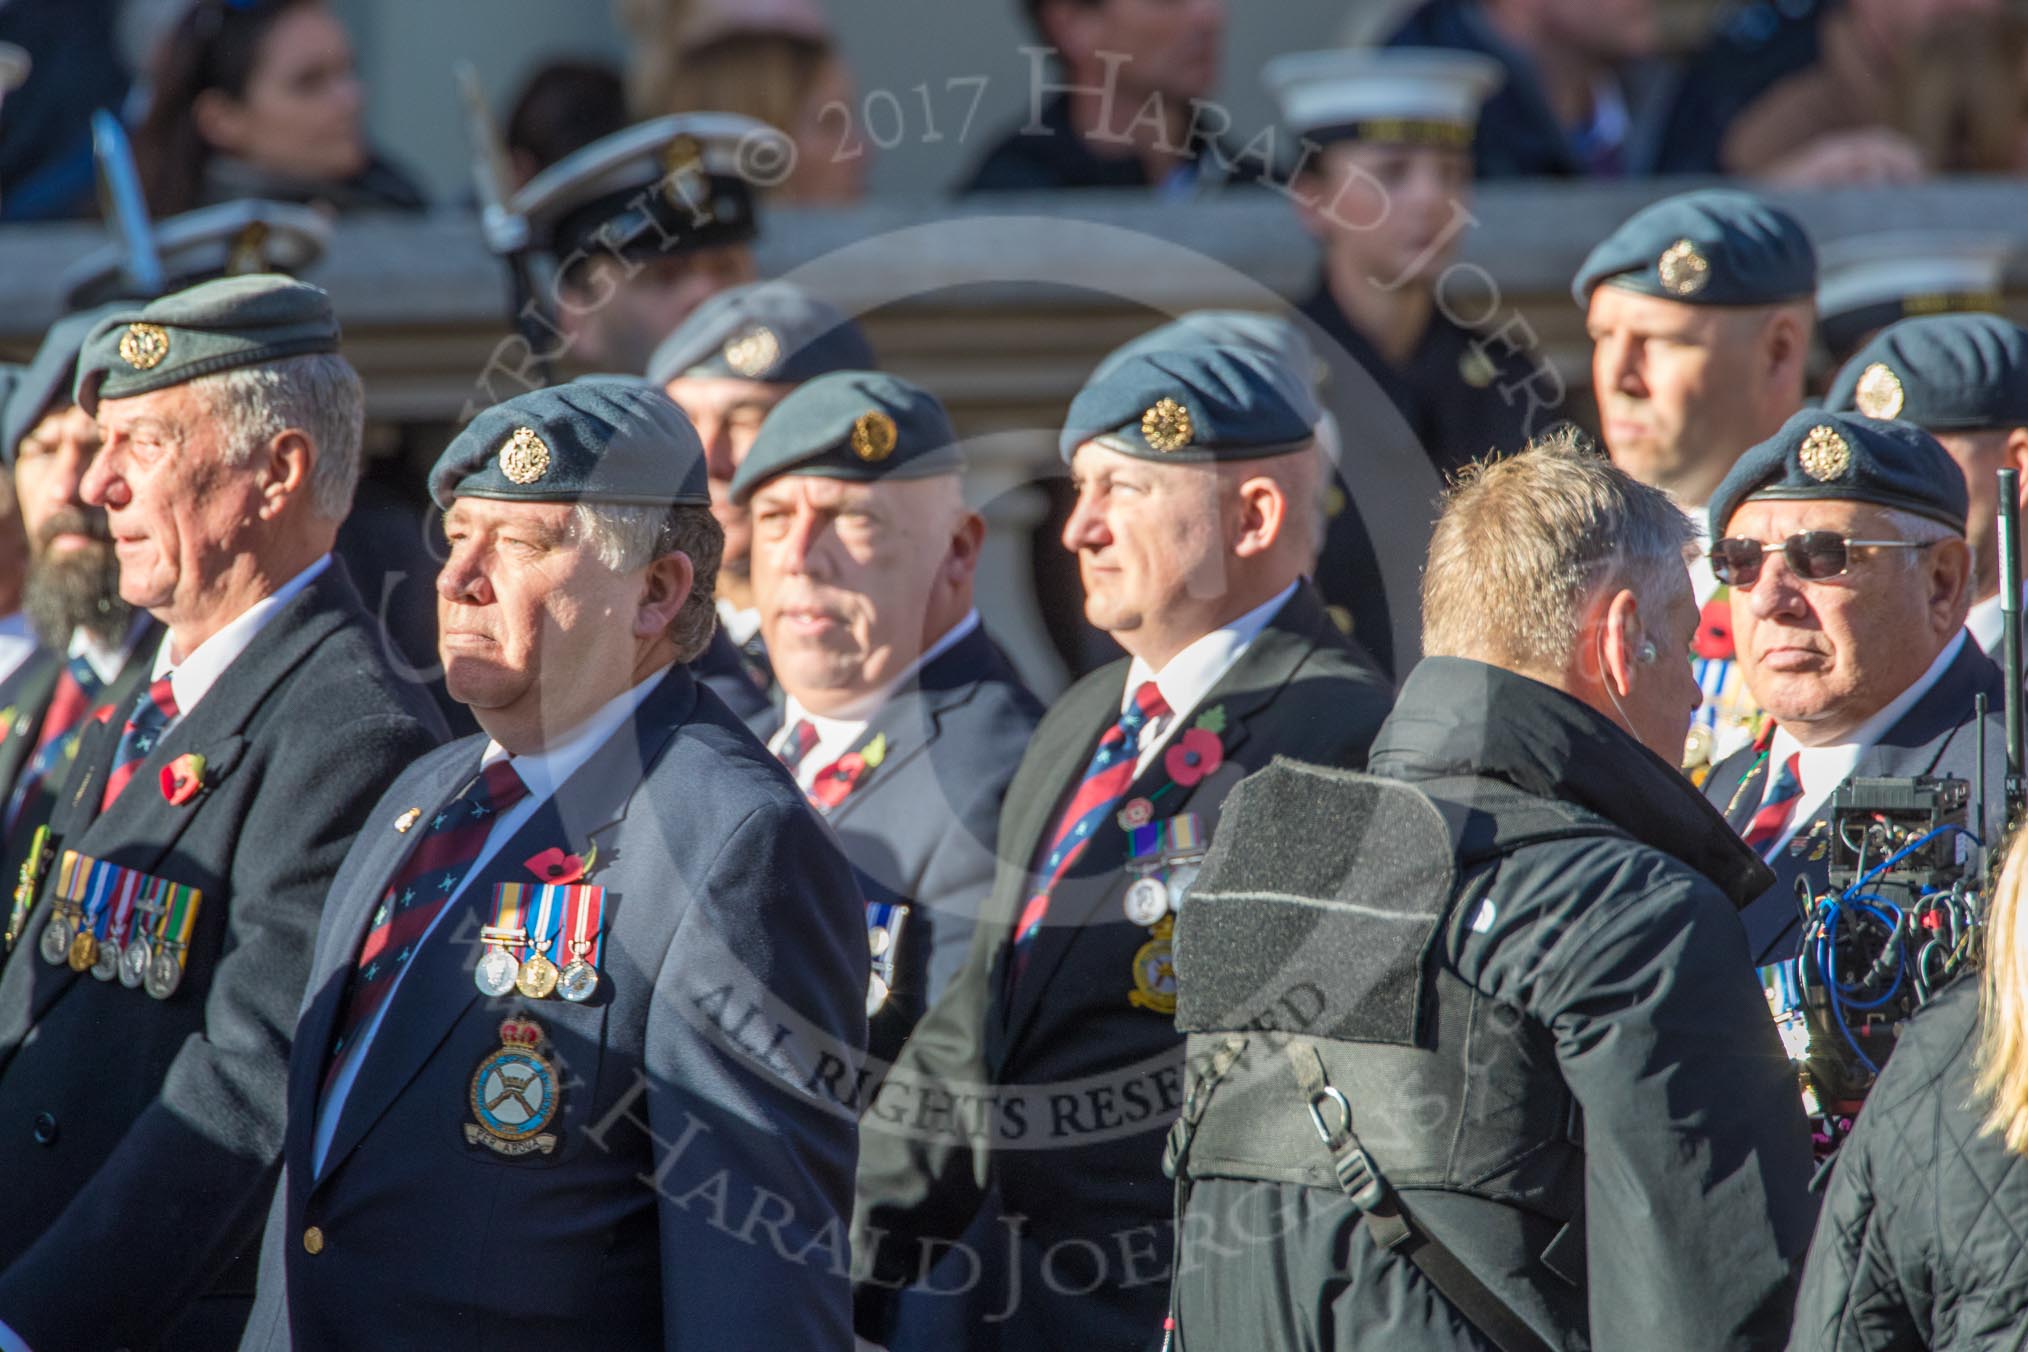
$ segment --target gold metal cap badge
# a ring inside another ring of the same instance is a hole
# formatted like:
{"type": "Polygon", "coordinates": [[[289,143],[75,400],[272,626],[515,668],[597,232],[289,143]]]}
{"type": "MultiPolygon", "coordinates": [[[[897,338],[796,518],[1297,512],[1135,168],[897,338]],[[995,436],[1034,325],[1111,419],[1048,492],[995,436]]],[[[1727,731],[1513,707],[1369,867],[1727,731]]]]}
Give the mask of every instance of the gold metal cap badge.
{"type": "Polygon", "coordinates": [[[523,485],[534,484],[545,475],[551,463],[550,449],[534,430],[524,426],[516,429],[499,453],[499,462],[502,473],[512,482],[523,485]]]}
{"type": "Polygon", "coordinates": [[[1818,424],[1807,434],[1799,453],[1799,462],[1805,471],[1820,482],[1828,482],[1844,475],[1850,464],[1850,448],[1845,439],[1832,427],[1818,424]]]}
{"type": "Polygon", "coordinates": [[[777,362],[781,354],[780,342],[775,334],[765,326],[756,326],[727,341],[722,350],[723,359],[733,372],[746,378],[757,378],[770,370],[777,362]]]}
{"type": "Polygon", "coordinates": [[[133,369],[145,371],[157,367],[169,355],[170,339],[167,330],[156,324],[140,322],[130,324],[118,343],[118,353],[133,369]]]}
{"type": "Polygon", "coordinates": [[[882,461],[892,454],[898,442],[898,428],[893,418],[885,412],[874,410],[861,415],[855,420],[850,435],[850,446],[857,458],[869,463],[882,461]]]}
{"type": "Polygon", "coordinates": [[[1874,362],[1863,371],[1855,386],[1854,405],[1864,416],[1880,419],[1892,419],[1898,416],[1905,403],[1905,390],[1896,373],[1886,363],[1874,362]]]}
{"type": "Polygon", "coordinates": [[[1690,239],[1684,237],[1664,251],[1657,262],[1657,273],[1663,288],[1671,294],[1680,297],[1692,296],[1704,289],[1710,278],[1710,262],[1690,239]]]}
{"type": "Polygon", "coordinates": [[[1171,398],[1164,397],[1144,412],[1140,425],[1143,439],[1151,449],[1164,453],[1176,451],[1190,444],[1195,432],[1188,409],[1171,398]]]}

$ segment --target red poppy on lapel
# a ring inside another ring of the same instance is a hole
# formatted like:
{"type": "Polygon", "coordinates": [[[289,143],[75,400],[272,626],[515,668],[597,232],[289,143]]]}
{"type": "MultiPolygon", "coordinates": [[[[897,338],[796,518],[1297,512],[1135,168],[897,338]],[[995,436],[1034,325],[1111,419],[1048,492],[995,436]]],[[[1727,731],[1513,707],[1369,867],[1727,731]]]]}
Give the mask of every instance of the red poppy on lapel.
{"type": "Polygon", "coordinates": [[[165,766],[160,773],[160,783],[163,796],[171,805],[180,806],[192,801],[203,788],[203,779],[206,762],[202,754],[186,753],[165,766]]]}
{"type": "Polygon", "coordinates": [[[850,794],[868,769],[865,757],[857,752],[848,752],[832,765],[819,772],[810,789],[809,796],[818,806],[827,809],[834,808],[850,794]]]}
{"type": "Polygon", "coordinates": [[[550,885],[569,885],[581,881],[590,865],[590,857],[566,853],[558,847],[551,847],[524,861],[526,865],[540,882],[550,885]]]}
{"type": "Polygon", "coordinates": [[[1192,787],[1219,768],[1223,763],[1223,748],[1219,736],[1204,727],[1193,727],[1183,731],[1164,752],[1164,766],[1171,779],[1181,787],[1192,787]]]}
{"type": "Polygon", "coordinates": [[[109,703],[98,707],[91,712],[91,718],[102,724],[109,723],[115,711],[114,706],[109,703]]]}
{"type": "Polygon", "coordinates": [[[1729,603],[1726,592],[1722,591],[1703,606],[1693,646],[1698,657],[1709,660],[1720,661],[1733,660],[1735,649],[1729,603]]]}

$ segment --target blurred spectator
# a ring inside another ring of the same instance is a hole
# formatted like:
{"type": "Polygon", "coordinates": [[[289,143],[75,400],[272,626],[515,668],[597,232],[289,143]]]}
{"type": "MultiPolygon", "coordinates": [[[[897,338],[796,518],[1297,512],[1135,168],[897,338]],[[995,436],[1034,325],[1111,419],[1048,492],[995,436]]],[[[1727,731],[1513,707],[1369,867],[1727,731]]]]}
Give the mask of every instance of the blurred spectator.
{"type": "Polygon", "coordinates": [[[1055,51],[1063,70],[1055,75],[1033,57],[1024,122],[988,152],[961,192],[1036,191],[1063,188],[1153,188],[1164,197],[1182,197],[1229,179],[1258,177],[1259,164],[1236,165],[1234,155],[1206,135],[1194,119],[1193,100],[1208,99],[1220,81],[1226,21],[1225,0],[1022,0],[1029,18],[1042,41],[1055,51]]]}
{"type": "Polygon", "coordinates": [[[243,196],[323,204],[338,209],[421,209],[424,199],[410,178],[373,153],[363,137],[363,97],[348,36],[322,0],[197,0],[166,37],[155,56],[149,107],[135,138],[135,151],[151,208],[160,216],[243,196]]]}
{"type": "Polygon", "coordinates": [[[99,108],[119,108],[128,88],[128,74],[118,55],[114,28],[120,0],[8,0],[0,5],[0,40],[25,49],[32,63],[26,84],[7,95],[0,121],[0,221],[64,219],[95,214],[95,182],[89,116],[99,108]]]}
{"type": "Polygon", "coordinates": [[[811,205],[847,204],[863,196],[870,144],[858,125],[853,78],[833,42],[830,26],[814,0],[627,0],[622,14],[637,35],[639,56],[630,75],[629,96],[636,116],[647,118],[678,112],[725,111],[758,118],[790,137],[797,151],[793,168],[771,194],[773,201],[811,205]]]}
{"type": "Polygon", "coordinates": [[[1620,176],[1647,168],[1635,131],[1644,92],[1635,76],[1641,61],[1653,54],[1659,33],[1655,0],[1425,0],[1388,39],[1389,46],[1456,48],[1490,55],[1504,66],[1506,81],[1483,108],[1474,151],[1478,177],[1569,176],[1620,176]]]}
{"type": "Polygon", "coordinates": [[[1821,185],[1912,181],[1933,172],[2018,170],[2024,167],[2021,32],[2002,0],[1755,0],[1735,10],[1688,67],[1669,109],[1658,153],[1664,172],[1756,175],[1795,184],[1821,185]]]}
{"type": "Polygon", "coordinates": [[[629,121],[622,79],[614,67],[596,60],[566,60],[549,62],[531,73],[511,106],[504,132],[516,188],[569,154],[627,126],[629,121]]]}

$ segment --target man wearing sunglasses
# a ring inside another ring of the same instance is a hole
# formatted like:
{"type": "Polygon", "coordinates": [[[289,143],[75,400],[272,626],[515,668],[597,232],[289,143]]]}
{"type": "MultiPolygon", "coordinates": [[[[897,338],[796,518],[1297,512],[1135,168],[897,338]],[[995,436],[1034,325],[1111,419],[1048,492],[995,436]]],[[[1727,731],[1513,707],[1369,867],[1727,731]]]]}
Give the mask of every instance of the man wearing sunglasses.
{"type": "MultiPolygon", "coordinates": [[[[1741,191],[1703,190],[1668,198],[1639,211],[1591,251],[1572,286],[1594,344],[1592,373],[1602,435],[1614,464],[1643,483],[1663,490],[1696,519],[1741,454],[1772,435],[1802,403],[1814,318],[1817,260],[1809,236],[1791,215],[1741,191]]],[[[1692,661],[1706,699],[1692,723],[1683,763],[1695,778],[1752,737],[1760,715],[1739,678],[1719,585],[1698,557],[1690,565],[1696,600],[1707,611],[1692,661]]]]}
{"type": "MultiPolygon", "coordinates": [[[[1793,954],[1800,929],[1796,880],[1806,879],[1814,895],[1826,891],[1831,797],[1847,777],[1953,776],[1975,782],[1982,749],[1991,785],[2003,776],[2002,679],[1996,666],[1963,631],[1974,565],[1965,538],[1967,495],[1964,478],[1936,439],[1913,425],[1811,409],[1791,417],[1774,437],[1749,451],[1720,485],[1710,507],[1710,566],[1728,589],[1739,667],[1753,696],[1771,717],[1753,743],[1716,766],[1703,789],[1775,871],[1777,884],[1742,912],[1756,966],[1793,954]],[[1983,692],[1992,712],[1979,727],[1974,699],[1983,692]]],[[[1996,825],[2000,795],[1988,804],[1996,825]]]]}
{"type": "Polygon", "coordinates": [[[2028,469],[2028,331],[1992,313],[1926,315],[1898,322],[1879,332],[1837,373],[1827,405],[1834,409],[1911,422],[1931,433],[1956,462],[1966,478],[1969,508],[1966,532],[1974,563],[1973,600],[1965,626],[1985,653],[1999,661],[2003,628],[1997,530],[1998,470],[2006,468],[2028,469]]]}

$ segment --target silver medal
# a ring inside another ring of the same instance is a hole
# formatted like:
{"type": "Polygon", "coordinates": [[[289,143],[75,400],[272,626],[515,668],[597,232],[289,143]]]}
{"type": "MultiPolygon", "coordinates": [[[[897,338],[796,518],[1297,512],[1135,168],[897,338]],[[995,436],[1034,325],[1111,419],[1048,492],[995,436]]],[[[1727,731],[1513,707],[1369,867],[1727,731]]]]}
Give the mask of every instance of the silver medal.
{"type": "Polygon", "coordinates": [[[183,976],[183,968],[174,950],[165,947],[153,955],[144,978],[144,985],[147,992],[152,997],[165,1000],[171,997],[179,987],[183,976]]]}
{"type": "Polygon", "coordinates": [[[599,980],[598,970],[591,963],[580,958],[574,958],[563,967],[558,978],[556,992],[564,1000],[572,1002],[582,1002],[589,999],[596,991],[599,980]]]}
{"type": "Polygon", "coordinates": [[[871,954],[876,957],[885,955],[892,945],[892,935],[886,926],[877,926],[869,929],[869,943],[871,954]]]}
{"type": "Polygon", "coordinates": [[[1162,881],[1152,876],[1144,876],[1135,880],[1126,891],[1123,902],[1126,917],[1135,925],[1152,926],[1161,920],[1169,909],[1169,891],[1162,881]]]}
{"type": "Polygon", "coordinates": [[[65,916],[53,916],[46,925],[40,938],[39,951],[44,960],[54,965],[64,965],[67,961],[74,930],[70,921],[65,916]]]}
{"type": "Polygon", "coordinates": [[[888,983],[878,972],[870,974],[866,1009],[869,1016],[878,1012],[889,998],[890,990],[888,983]]]}
{"type": "Polygon", "coordinates": [[[474,969],[474,983],[481,993],[490,997],[500,997],[514,990],[520,964],[507,949],[497,946],[491,946],[474,969]]]}
{"type": "Polygon", "coordinates": [[[125,987],[137,989],[143,985],[152,956],[152,951],[146,939],[137,936],[126,944],[120,956],[118,978],[125,987]]]}
{"type": "Polygon", "coordinates": [[[124,952],[123,946],[110,942],[102,942],[90,970],[95,979],[108,982],[113,981],[118,975],[124,952]]]}
{"type": "Polygon", "coordinates": [[[1175,864],[1169,872],[1167,883],[1167,904],[1170,909],[1180,910],[1190,887],[1194,884],[1200,869],[1199,864],[1193,862],[1175,864]]]}

